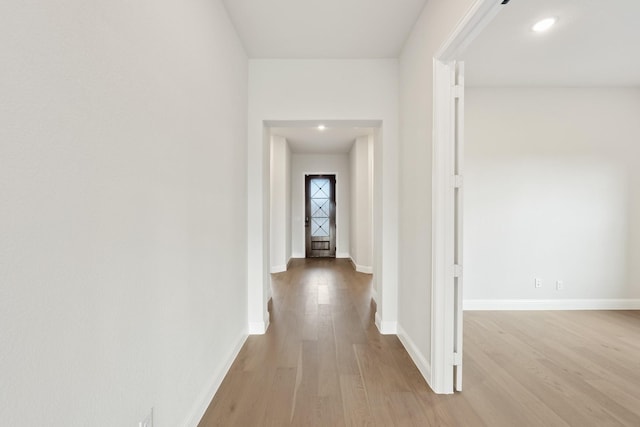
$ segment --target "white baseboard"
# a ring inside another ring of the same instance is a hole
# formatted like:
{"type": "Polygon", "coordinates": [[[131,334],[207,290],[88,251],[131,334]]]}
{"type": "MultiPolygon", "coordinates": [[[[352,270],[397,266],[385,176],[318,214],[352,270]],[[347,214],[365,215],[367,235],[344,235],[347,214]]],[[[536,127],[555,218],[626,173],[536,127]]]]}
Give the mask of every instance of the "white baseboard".
{"type": "Polygon", "coordinates": [[[272,266],[271,269],[271,273],[273,274],[277,273],[286,272],[287,270],[287,265],[279,265],[277,266],[272,266]]]}
{"type": "Polygon", "coordinates": [[[336,258],[344,259],[347,258],[351,258],[349,253],[339,252],[336,253],[336,258]]]}
{"type": "Polygon", "coordinates": [[[286,265],[282,265],[272,266],[271,268],[271,272],[272,274],[277,273],[286,272],[289,268],[294,258],[295,257],[290,257],[287,262],[286,265]]]}
{"type": "Polygon", "coordinates": [[[292,258],[298,258],[298,259],[302,258],[302,259],[306,258],[306,254],[304,253],[293,253],[291,257],[292,258]]]}
{"type": "Polygon", "coordinates": [[[370,266],[366,266],[358,265],[352,257],[348,257],[352,265],[357,272],[368,274],[373,274],[373,268],[370,266]]]}
{"type": "Polygon", "coordinates": [[[184,427],[197,427],[212,400],[219,388],[224,378],[228,372],[239,353],[247,338],[247,335],[242,335],[237,341],[229,353],[223,366],[213,376],[213,380],[202,394],[183,424],[184,427]]]}
{"type": "Polygon", "coordinates": [[[369,274],[373,274],[373,268],[370,266],[365,266],[357,265],[356,263],[355,267],[356,271],[362,273],[369,274]]]}
{"type": "Polygon", "coordinates": [[[372,298],[377,305],[378,302],[378,297],[376,289],[373,287],[372,286],[371,295],[372,298]]]}
{"type": "Polygon", "coordinates": [[[418,348],[414,342],[399,324],[397,327],[397,335],[409,355],[419,370],[426,382],[431,388],[431,366],[422,352],[418,348]]]}
{"type": "Polygon", "coordinates": [[[379,331],[383,335],[393,335],[397,333],[397,322],[393,321],[382,321],[381,317],[380,317],[379,313],[375,313],[375,323],[379,331]]]}
{"type": "Polygon", "coordinates": [[[269,326],[269,320],[267,319],[266,321],[262,322],[249,322],[249,332],[248,330],[249,335],[261,335],[265,334],[269,326]]]}
{"type": "Polygon", "coordinates": [[[640,299],[567,299],[543,300],[531,299],[509,300],[472,300],[463,300],[463,309],[466,311],[485,311],[490,310],[494,311],[509,310],[517,311],[532,310],[640,310],[640,299]]]}

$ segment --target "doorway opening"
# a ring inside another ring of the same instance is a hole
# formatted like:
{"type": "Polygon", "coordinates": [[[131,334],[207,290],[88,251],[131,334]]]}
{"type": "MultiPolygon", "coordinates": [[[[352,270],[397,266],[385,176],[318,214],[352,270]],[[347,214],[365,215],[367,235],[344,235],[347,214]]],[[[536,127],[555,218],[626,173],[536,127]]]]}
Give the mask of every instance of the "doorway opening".
{"type": "Polygon", "coordinates": [[[336,183],[336,175],[305,175],[305,258],[312,258],[322,257],[327,258],[336,258],[336,199],[335,195],[336,183]]]}
{"type": "MultiPolygon", "coordinates": [[[[358,272],[373,274],[380,251],[376,247],[380,228],[373,225],[379,216],[375,212],[381,207],[376,203],[376,193],[381,190],[381,181],[376,179],[380,166],[374,153],[381,149],[381,123],[377,121],[350,121],[320,120],[316,121],[265,121],[265,142],[270,148],[270,190],[269,194],[270,214],[270,273],[285,272],[294,259],[326,257],[347,259],[358,272]]],[[[374,300],[378,295],[377,283],[374,277],[374,300]]]]}
{"type": "MultiPolygon", "coordinates": [[[[569,14],[563,15],[555,29],[544,35],[531,29],[536,17],[548,13],[550,8],[567,11],[568,2],[513,2],[463,54],[468,70],[467,81],[472,87],[467,93],[466,134],[470,143],[465,153],[465,259],[465,310],[515,311],[522,310],[610,310],[639,308],[633,301],[634,271],[627,266],[640,239],[634,240],[634,212],[639,193],[628,187],[638,169],[633,141],[638,129],[630,125],[638,110],[632,87],[619,71],[625,69],[608,55],[612,51],[634,51],[627,43],[633,24],[613,17],[631,16],[630,3],[621,2],[614,7],[583,9],[578,19],[568,21],[569,14]],[[616,25],[603,27],[596,40],[585,37],[604,14],[616,25]],[[536,61],[535,69],[521,66],[538,51],[547,52],[543,60],[536,61]],[[565,62],[581,66],[562,67],[565,62]]],[[[531,325],[519,315],[508,321],[524,336],[531,325]]],[[[564,344],[564,333],[556,334],[558,344],[564,344]]],[[[564,361],[556,358],[553,363],[560,367],[564,361]]]]}
{"type": "Polygon", "coordinates": [[[268,326],[268,303],[272,295],[271,282],[273,273],[285,272],[297,258],[305,258],[305,221],[304,176],[313,174],[336,175],[336,258],[348,259],[357,272],[372,274],[371,298],[376,302],[375,323],[382,334],[395,334],[397,323],[397,265],[394,215],[398,194],[394,191],[383,191],[384,182],[392,182],[397,171],[393,162],[387,162],[383,168],[382,158],[386,155],[395,158],[396,145],[383,142],[393,135],[393,126],[384,126],[382,120],[306,120],[262,120],[262,129],[262,208],[267,214],[260,220],[262,243],[251,246],[261,257],[257,260],[249,281],[250,312],[257,321],[250,323],[251,334],[263,334],[268,326]],[[342,136],[338,138],[328,138],[333,135],[342,136]]]}

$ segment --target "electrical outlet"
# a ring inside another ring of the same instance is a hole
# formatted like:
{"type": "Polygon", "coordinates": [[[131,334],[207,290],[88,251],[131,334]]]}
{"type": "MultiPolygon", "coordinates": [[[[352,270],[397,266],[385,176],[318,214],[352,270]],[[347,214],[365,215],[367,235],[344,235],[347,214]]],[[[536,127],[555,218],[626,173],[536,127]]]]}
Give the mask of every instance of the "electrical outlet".
{"type": "Polygon", "coordinates": [[[540,278],[536,278],[534,282],[535,288],[541,288],[542,286],[542,280],[540,278]]]}
{"type": "Polygon", "coordinates": [[[556,290],[558,290],[559,291],[564,289],[564,284],[562,280],[557,280],[556,283],[556,290]]]}
{"type": "Polygon", "coordinates": [[[139,422],[139,427],[153,427],[153,409],[152,407],[149,413],[143,420],[139,422]]]}

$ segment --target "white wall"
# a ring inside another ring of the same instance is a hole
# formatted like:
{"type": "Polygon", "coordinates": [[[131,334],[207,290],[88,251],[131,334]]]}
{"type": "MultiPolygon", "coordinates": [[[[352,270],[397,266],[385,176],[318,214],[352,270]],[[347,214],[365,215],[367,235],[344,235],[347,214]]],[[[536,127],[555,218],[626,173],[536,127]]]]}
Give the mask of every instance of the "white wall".
{"type": "Polygon", "coordinates": [[[465,287],[465,300],[556,299],[617,299],[640,298],[640,137],[640,89],[541,89],[496,89],[475,88],[467,90],[466,100],[465,287]],[[542,278],[543,288],[534,288],[534,278],[542,278]],[[556,280],[563,280],[564,290],[555,290],[556,280]]]}
{"type": "Polygon", "coordinates": [[[375,240],[374,281],[380,280],[378,313],[379,323],[386,331],[394,331],[397,317],[398,171],[398,63],[395,59],[379,60],[249,60],[249,97],[248,238],[249,322],[251,331],[261,333],[269,322],[266,309],[269,283],[268,234],[269,225],[268,204],[269,179],[268,170],[268,142],[265,138],[264,120],[382,120],[382,129],[376,141],[375,172],[380,197],[375,197],[375,240]]]}
{"type": "Polygon", "coordinates": [[[290,148],[285,138],[273,135],[271,139],[271,178],[270,182],[271,188],[271,196],[270,200],[271,208],[271,227],[270,232],[271,238],[270,242],[271,272],[274,273],[286,271],[288,262],[291,257],[291,155],[290,148]]]}
{"type": "Polygon", "coordinates": [[[398,334],[424,375],[429,378],[431,359],[431,220],[433,101],[433,57],[472,4],[473,0],[428,1],[404,47],[400,60],[400,211],[399,278],[398,301],[399,310],[398,321],[398,334]]]}
{"type": "Polygon", "coordinates": [[[350,242],[350,197],[351,178],[348,154],[325,155],[293,153],[291,163],[291,195],[292,221],[291,225],[292,233],[292,252],[294,258],[305,258],[305,174],[336,174],[336,258],[349,258],[350,242]]]}
{"type": "Polygon", "coordinates": [[[293,241],[292,232],[292,188],[291,165],[292,152],[289,145],[287,143],[286,150],[286,185],[285,192],[286,196],[285,203],[285,221],[286,225],[285,232],[285,258],[287,261],[287,265],[292,256],[293,252],[292,239],[293,241]]]}
{"type": "Polygon", "coordinates": [[[373,136],[363,136],[356,139],[349,154],[349,159],[351,171],[351,196],[350,205],[351,213],[350,256],[358,272],[372,273],[373,248],[372,244],[373,200],[373,136]]]}
{"type": "Polygon", "coordinates": [[[198,419],[234,351],[246,334],[246,163],[247,59],[220,1],[158,2],[92,2],[70,0],[63,2],[40,1],[0,3],[0,38],[2,42],[2,66],[0,70],[0,385],[0,424],[8,426],[135,426],[153,405],[156,427],[173,427],[198,419]]]}

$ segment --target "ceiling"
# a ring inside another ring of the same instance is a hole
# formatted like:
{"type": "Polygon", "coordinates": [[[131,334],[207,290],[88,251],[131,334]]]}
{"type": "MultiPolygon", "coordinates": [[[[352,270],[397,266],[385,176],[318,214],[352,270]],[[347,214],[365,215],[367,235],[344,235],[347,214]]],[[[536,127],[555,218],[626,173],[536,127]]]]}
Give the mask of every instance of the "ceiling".
{"type": "MultiPolygon", "coordinates": [[[[463,56],[466,64],[466,85],[474,86],[640,86],[640,55],[636,46],[640,38],[640,0],[512,0],[479,35],[469,46],[463,56]],[[550,31],[541,35],[530,30],[535,22],[550,15],[559,19],[550,31]]],[[[255,58],[397,58],[426,0],[223,0],[249,56],[255,58]]],[[[347,153],[358,136],[372,134],[378,123],[329,122],[325,131],[317,131],[318,122],[275,122],[268,124],[273,134],[285,137],[294,153],[347,153]]]]}
{"type": "Polygon", "coordinates": [[[250,58],[324,59],[353,58],[395,58],[399,56],[401,49],[421,11],[427,0],[224,0],[225,6],[250,58]]]}
{"type": "Polygon", "coordinates": [[[512,0],[468,47],[464,56],[466,84],[470,86],[640,86],[640,53],[638,46],[640,39],[640,0],[512,0]],[[536,34],[530,29],[534,23],[549,16],[558,17],[557,24],[546,33],[536,34]]]}
{"type": "Polygon", "coordinates": [[[299,122],[271,122],[267,124],[271,127],[271,135],[282,136],[286,139],[293,153],[308,154],[343,154],[349,152],[356,138],[367,135],[373,135],[376,127],[380,124],[376,121],[364,121],[360,122],[344,121],[303,121],[299,122]],[[327,128],[322,131],[318,129],[318,124],[324,124],[327,128]]]}

